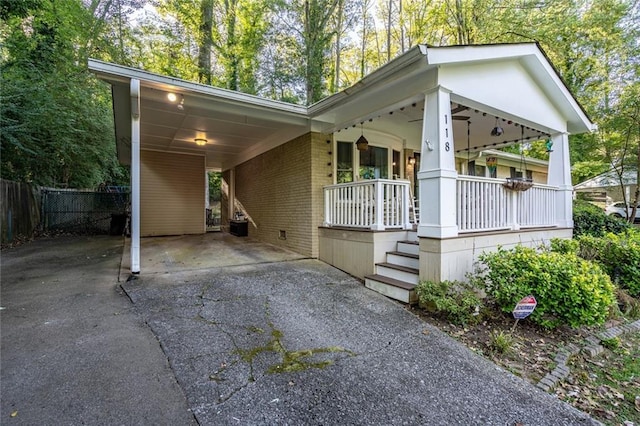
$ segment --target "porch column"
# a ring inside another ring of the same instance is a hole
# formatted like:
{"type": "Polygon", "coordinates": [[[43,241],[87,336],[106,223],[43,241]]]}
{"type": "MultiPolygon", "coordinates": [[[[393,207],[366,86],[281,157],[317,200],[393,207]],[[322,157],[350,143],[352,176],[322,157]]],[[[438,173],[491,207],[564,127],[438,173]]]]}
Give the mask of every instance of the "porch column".
{"type": "Polygon", "coordinates": [[[130,83],[131,109],[131,177],[131,271],[134,275],[140,273],[140,81],[137,79],[132,79],[130,83]]]}
{"type": "Polygon", "coordinates": [[[456,185],[457,173],[455,167],[454,144],[452,125],[450,101],[450,91],[439,86],[426,94],[424,107],[420,171],[417,174],[419,182],[420,223],[417,231],[418,237],[443,238],[458,236],[458,229],[456,221],[456,185]]]}
{"type": "Polygon", "coordinates": [[[571,180],[570,167],[569,145],[567,132],[552,135],[553,146],[550,155],[549,163],[548,184],[559,188],[556,194],[556,225],[563,228],[573,228],[572,209],[572,196],[573,188],[571,180]]]}

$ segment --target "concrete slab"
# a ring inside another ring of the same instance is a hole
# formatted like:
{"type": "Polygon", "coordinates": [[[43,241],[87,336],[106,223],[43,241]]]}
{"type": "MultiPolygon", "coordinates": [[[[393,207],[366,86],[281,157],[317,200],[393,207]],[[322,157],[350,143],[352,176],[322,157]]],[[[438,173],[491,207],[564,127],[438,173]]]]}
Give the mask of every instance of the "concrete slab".
{"type": "Polygon", "coordinates": [[[182,390],[178,385],[159,343],[118,286],[117,280],[123,244],[122,237],[71,237],[39,240],[13,249],[2,250],[1,258],[0,319],[0,425],[94,425],[98,424],[157,425],[187,425],[195,423],[182,390]]]}
{"type": "MultiPolygon", "coordinates": [[[[249,237],[237,237],[225,232],[210,232],[205,234],[192,235],[142,238],[140,251],[141,271],[144,275],[230,266],[287,261],[301,259],[305,257],[290,250],[264,243],[249,237]]],[[[120,279],[125,282],[130,272],[130,239],[126,239],[121,268],[120,279]]]]}

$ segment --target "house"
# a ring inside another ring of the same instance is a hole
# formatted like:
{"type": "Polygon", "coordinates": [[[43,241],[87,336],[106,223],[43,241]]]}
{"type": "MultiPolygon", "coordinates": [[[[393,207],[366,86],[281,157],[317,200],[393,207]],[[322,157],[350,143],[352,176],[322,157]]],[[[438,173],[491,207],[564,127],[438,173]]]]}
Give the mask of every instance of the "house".
{"type": "Polygon", "coordinates": [[[615,170],[610,170],[606,172],[580,183],[574,186],[574,191],[586,198],[595,201],[609,202],[610,203],[626,200],[630,203],[637,188],[637,169],[626,169],[619,177],[615,170]]]}
{"type": "Polygon", "coordinates": [[[406,302],[413,298],[412,288],[419,279],[443,280],[463,279],[481,251],[521,244],[537,245],[554,237],[572,237],[572,188],[570,174],[568,135],[593,131],[595,126],[566,87],[539,46],[534,43],[413,48],[348,88],[306,108],[90,59],[88,68],[111,85],[119,161],[131,165],[132,195],[132,273],[141,272],[139,237],[205,232],[204,170],[223,171],[223,224],[240,212],[248,218],[248,233],[252,237],[317,258],[365,280],[367,286],[406,302]],[[494,149],[538,139],[549,140],[548,176],[537,173],[538,165],[496,156],[494,149]],[[509,176],[500,166],[509,162],[509,176]],[[529,177],[534,183],[518,182],[529,177]]]}

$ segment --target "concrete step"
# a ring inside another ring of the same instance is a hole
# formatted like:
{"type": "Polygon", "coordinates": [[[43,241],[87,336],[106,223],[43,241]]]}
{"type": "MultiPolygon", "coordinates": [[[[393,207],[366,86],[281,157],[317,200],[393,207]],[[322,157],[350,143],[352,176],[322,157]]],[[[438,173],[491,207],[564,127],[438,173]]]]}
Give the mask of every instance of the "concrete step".
{"type": "Polygon", "coordinates": [[[403,266],[416,269],[419,269],[419,255],[398,251],[393,252],[387,252],[386,257],[387,263],[403,266]]]}
{"type": "Polygon", "coordinates": [[[415,284],[399,280],[376,274],[365,276],[365,285],[366,287],[386,296],[399,301],[412,304],[417,302],[417,296],[415,290],[415,284]]]}
{"type": "Polygon", "coordinates": [[[385,262],[376,264],[376,274],[391,278],[397,280],[407,282],[413,284],[418,284],[419,280],[419,270],[415,268],[403,266],[385,262]]]}
{"type": "Polygon", "coordinates": [[[415,241],[398,241],[397,244],[397,251],[410,254],[417,255],[419,254],[419,242],[415,241]]]}

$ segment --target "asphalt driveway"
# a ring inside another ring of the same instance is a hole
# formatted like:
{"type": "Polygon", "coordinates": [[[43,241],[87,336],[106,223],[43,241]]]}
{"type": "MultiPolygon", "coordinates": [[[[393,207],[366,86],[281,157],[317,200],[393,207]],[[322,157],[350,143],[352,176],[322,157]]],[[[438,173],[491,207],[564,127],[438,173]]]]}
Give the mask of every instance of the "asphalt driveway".
{"type": "Polygon", "coordinates": [[[88,246],[81,254],[61,248],[55,257],[40,258],[27,246],[2,255],[2,401],[1,424],[47,424],[30,420],[50,418],[49,424],[188,424],[194,417],[200,425],[277,424],[352,424],[571,425],[596,424],[589,417],[488,362],[409,313],[402,306],[366,289],[359,281],[317,260],[287,258],[235,265],[191,268],[172,260],[170,269],[143,272],[139,279],[121,283],[133,304],[116,290],[118,244],[107,238],[80,240],[88,246]],[[42,263],[62,261],[62,265],[49,272],[26,272],[42,263]],[[96,260],[92,269],[71,267],[72,262],[82,266],[87,256],[96,260]],[[52,319],[59,331],[49,333],[52,319]],[[76,281],[67,290],[62,283],[76,281]],[[9,417],[17,409],[17,417],[9,417]]]}

